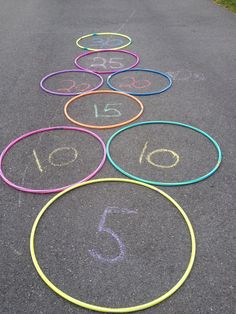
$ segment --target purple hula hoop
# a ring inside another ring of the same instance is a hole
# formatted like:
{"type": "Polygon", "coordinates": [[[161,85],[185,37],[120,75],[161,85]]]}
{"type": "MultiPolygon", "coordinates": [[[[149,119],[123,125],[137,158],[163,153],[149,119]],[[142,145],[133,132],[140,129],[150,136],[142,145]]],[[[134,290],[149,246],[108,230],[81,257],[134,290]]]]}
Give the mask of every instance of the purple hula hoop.
{"type": "Polygon", "coordinates": [[[17,138],[11,142],[10,143],[3,151],[0,156],[0,176],[2,179],[4,181],[10,186],[16,189],[24,192],[42,194],[54,193],[59,192],[77,183],[86,181],[88,180],[97,174],[97,172],[101,169],[105,162],[106,158],[106,150],[105,145],[101,138],[98,135],[91,131],[86,129],[74,127],[62,126],[55,126],[57,127],[52,127],[39,129],[25,134],[17,138]],[[70,130],[83,132],[89,134],[97,139],[100,143],[102,147],[103,151],[103,156],[101,161],[98,167],[91,173],[86,177],[78,182],[69,185],[64,187],[52,189],[39,190],[35,189],[31,189],[16,185],[8,179],[5,176],[2,169],[3,164],[3,160],[8,151],[18,142],[32,135],[49,131],[53,131],[54,130],[70,130]]]}
{"type": "MultiPolygon", "coordinates": [[[[136,59],[135,63],[130,66],[126,68],[123,68],[122,70],[127,70],[133,68],[139,63],[140,59],[140,57],[136,53],[125,50],[119,50],[107,49],[103,49],[105,50],[91,51],[87,52],[80,55],[76,58],[74,62],[77,67],[82,70],[87,71],[92,71],[80,65],[79,65],[78,61],[82,58],[93,54],[105,52],[118,53],[124,53],[132,56],[136,59]]],[[[94,73],[101,74],[109,74],[117,72],[121,70],[121,68],[117,68],[119,69],[108,71],[93,71],[94,73]]]]}
{"type": "Polygon", "coordinates": [[[99,74],[89,70],[87,70],[81,69],[83,70],[75,69],[65,69],[67,70],[63,70],[51,73],[42,78],[42,79],[40,82],[40,87],[45,91],[48,93],[55,95],[62,96],[75,96],[81,94],[85,92],[96,90],[102,86],[104,81],[102,77],[99,74]],[[67,73],[69,72],[75,72],[92,74],[100,79],[100,83],[98,85],[91,89],[83,92],[69,93],[65,93],[55,92],[44,87],[44,82],[49,78],[58,74],[67,73]]]}

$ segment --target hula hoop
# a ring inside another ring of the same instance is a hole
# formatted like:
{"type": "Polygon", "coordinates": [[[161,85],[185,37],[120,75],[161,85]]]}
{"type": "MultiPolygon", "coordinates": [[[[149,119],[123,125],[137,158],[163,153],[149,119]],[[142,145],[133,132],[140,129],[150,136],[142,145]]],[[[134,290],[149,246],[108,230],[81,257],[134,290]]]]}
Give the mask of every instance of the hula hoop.
{"type": "Polygon", "coordinates": [[[116,72],[108,76],[107,80],[107,84],[110,88],[114,90],[123,92],[127,93],[131,95],[138,96],[146,96],[158,94],[162,93],[166,91],[172,87],[173,81],[171,77],[166,73],[150,69],[142,68],[136,68],[132,69],[127,69],[116,72]],[[114,76],[124,72],[128,72],[131,71],[138,71],[149,72],[154,73],[163,77],[168,80],[168,82],[167,86],[160,90],[152,92],[141,93],[135,92],[130,92],[117,88],[112,85],[111,80],[114,76]]]}
{"type": "Polygon", "coordinates": [[[163,191],[155,187],[141,182],[135,181],[129,179],[113,178],[103,178],[80,183],[69,188],[53,197],[41,210],[35,220],[31,231],[30,240],[30,250],[33,263],[41,279],[45,282],[47,286],[60,296],[70,302],[90,310],[102,312],[117,313],[124,313],[137,311],[146,309],[155,305],[163,301],[169,297],[180,288],[180,287],[185,281],[190,273],[193,266],[194,261],[196,252],[196,242],[193,228],[191,223],[188,217],[180,205],[176,201],[163,191]],[[35,252],[34,244],[37,227],[41,218],[50,205],[54,203],[58,199],[65,194],[70,191],[83,186],[101,182],[122,182],[134,184],[146,187],[159,193],[163,196],[169,201],[178,209],[184,220],[187,225],[189,231],[191,242],[191,253],[188,265],[183,275],[180,279],[171,289],[161,296],[156,299],[151,301],[144,304],[139,305],[130,307],[120,308],[109,308],[86,303],[72,297],[61,290],[50,281],[43,272],[39,265],[35,252]]]}
{"type": "MultiPolygon", "coordinates": [[[[86,53],[79,55],[74,61],[75,65],[80,69],[84,71],[93,71],[80,65],[79,62],[80,59],[97,53],[107,52],[116,53],[124,53],[132,56],[136,59],[135,63],[128,67],[123,68],[123,70],[121,71],[133,68],[138,64],[140,60],[139,56],[135,53],[125,50],[120,50],[106,49],[102,49],[104,50],[86,52],[86,53]]],[[[108,74],[115,73],[121,70],[117,69],[119,70],[101,71],[97,71],[93,70],[94,73],[101,74],[108,74]]]]}
{"type": "Polygon", "coordinates": [[[162,186],[179,186],[191,184],[199,182],[209,177],[214,174],[219,167],[222,161],[222,153],[220,148],[217,142],[209,135],[205,132],[195,127],[185,124],[179,122],[167,121],[146,121],[144,122],[136,123],[125,127],[119,130],[112,135],[109,139],[106,146],[107,154],[108,159],[115,168],[117,170],[126,176],[139,181],[145,183],[162,186]],[[207,138],[215,147],[217,151],[218,155],[218,159],[216,164],[211,171],[204,175],[195,179],[190,180],[186,181],[176,182],[164,182],[152,181],[140,178],[140,177],[135,176],[130,173],[127,172],[117,165],[113,160],[110,153],[110,146],[112,141],[117,135],[126,130],[137,126],[144,125],[148,125],[151,124],[160,124],[175,125],[187,128],[197,132],[201,134],[207,138]]]}
{"type": "Polygon", "coordinates": [[[128,39],[128,43],[124,44],[124,45],[112,48],[110,49],[115,50],[117,50],[122,49],[128,46],[132,43],[132,39],[128,36],[123,34],[118,33],[106,32],[103,32],[99,33],[93,33],[82,36],[76,40],[76,45],[82,49],[91,51],[95,51],[102,50],[102,49],[91,48],[80,45],[80,43],[79,42],[84,39],[90,37],[97,36],[110,35],[122,37],[126,39],[128,39]]]}
{"type": "Polygon", "coordinates": [[[102,77],[97,73],[90,71],[81,70],[77,69],[65,69],[67,70],[63,70],[51,73],[42,78],[42,79],[40,82],[40,87],[46,92],[54,95],[63,96],[73,96],[84,93],[83,92],[69,93],[71,92],[66,93],[56,92],[49,89],[44,86],[44,82],[49,78],[59,74],[72,72],[85,73],[91,74],[99,78],[100,79],[100,83],[98,85],[91,89],[89,90],[95,90],[101,87],[104,81],[102,77]]]}
{"type": "Polygon", "coordinates": [[[97,90],[99,91],[94,91],[82,94],[74,97],[69,100],[65,105],[64,109],[64,113],[67,119],[71,121],[73,123],[77,125],[82,126],[87,128],[102,129],[108,129],[122,126],[132,122],[136,120],[140,117],[143,112],[144,108],[142,103],[140,100],[133,96],[121,92],[106,90],[97,90]],[[140,110],[138,114],[132,118],[126,121],[119,123],[111,125],[100,126],[94,125],[85,124],[77,121],[70,117],[67,111],[69,106],[75,101],[82,97],[95,94],[100,94],[103,93],[108,93],[121,95],[129,98],[135,100],[140,107],[140,110]]]}
{"type": "Polygon", "coordinates": [[[105,145],[101,138],[96,134],[89,130],[84,129],[75,127],[61,126],[55,126],[57,127],[52,127],[35,130],[25,134],[17,138],[11,142],[10,143],[3,151],[0,156],[0,176],[4,182],[5,182],[10,186],[16,189],[24,192],[42,194],[54,193],[59,192],[75,184],[75,183],[60,188],[48,189],[31,189],[20,186],[15,184],[8,179],[6,177],[4,174],[2,169],[3,165],[3,160],[7,153],[11,148],[13,146],[20,141],[24,139],[33,135],[49,131],[60,130],[70,130],[77,131],[89,134],[90,135],[97,139],[101,145],[103,150],[103,156],[101,161],[97,168],[91,173],[88,176],[78,182],[83,182],[88,180],[97,174],[97,172],[101,169],[105,162],[106,158],[106,152],[105,145]]]}

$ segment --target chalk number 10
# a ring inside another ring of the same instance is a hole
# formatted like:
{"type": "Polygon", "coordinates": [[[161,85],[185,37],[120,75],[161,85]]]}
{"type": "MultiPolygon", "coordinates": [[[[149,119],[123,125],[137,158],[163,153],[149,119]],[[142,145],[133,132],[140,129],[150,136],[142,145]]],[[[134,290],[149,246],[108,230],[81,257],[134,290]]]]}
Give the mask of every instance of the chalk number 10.
{"type": "MultiPolygon", "coordinates": [[[[49,164],[55,167],[60,167],[65,166],[69,164],[74,162],[77,158],[78,156],[78,152],[75,148],[71,147],[59,147],[51,152],[48,157],[48,160],[49,164]],[[67,155],[67,160],[62,161],[60,162],[56,161],[56,157],[55,156],[60,152],[66,152],[68,156],[67,155]]],[[[42,173],[45,169],[46,167],[43,168],[36,151],[34,148],[33,153],[33,155],[37,166],[39,171],[42,173]]]]}
{"type": "Polygon", "coordinates": [[[149,142],[147,141],[145,144],[139,157],[139,163],[142,164],[144,158],[150,165],[161,168],[170,168],[175,167],[178,163],[180,159],[178,154],[174,151],[167,149],[162,148],[158,149],[156,149],[148,153],[147,151],[149,142]],[[157,162],[153,160],[153,158],[155,155],[157,156],[164,153],[165,154],[169,154],[171,157],[173,161],[173,162],[169,164],[165,164],[157,163],[157,162]]]}

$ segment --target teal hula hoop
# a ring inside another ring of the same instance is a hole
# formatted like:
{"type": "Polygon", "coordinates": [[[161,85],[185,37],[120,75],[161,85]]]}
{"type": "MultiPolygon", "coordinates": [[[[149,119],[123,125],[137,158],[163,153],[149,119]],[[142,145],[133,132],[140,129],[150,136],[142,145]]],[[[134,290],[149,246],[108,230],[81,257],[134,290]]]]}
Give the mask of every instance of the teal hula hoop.
{"type": "Polygon", "coordinates": [[[125,127],[119,130],[112,135],[109,139],[106,145],[107,156],[109,161],[115,168],[117,170],[123,174],[128,177],[144,183],[153,184],[151,185],[168,186],[179,186],[191,184],[199,182],[206,179],[215,173],[216,171],[219,167],[222,161],[222,153],[220,147],[216,141],[209,135],[205,132],[197,128],[190,125],[178,122],[170,121],[146,121],[144,122],[136,123],[125,127]],[[164,182],[152,181],[140,178],[135,176],[130,173],[127,172],[115,163],[111,156],[110,151],[110,146],[112,141],[117,135],[126,130],[137,126],[145,125],[149,125],[150,124],[160,124],[175,125],[187,128],[197,132],[201,134],[207,138],[215,147],[218,154],[218,159],[216,164],[212,169],[211,171],[204,175],[195,179],[190,180],[186,181],[176,182],[164,182]]]}

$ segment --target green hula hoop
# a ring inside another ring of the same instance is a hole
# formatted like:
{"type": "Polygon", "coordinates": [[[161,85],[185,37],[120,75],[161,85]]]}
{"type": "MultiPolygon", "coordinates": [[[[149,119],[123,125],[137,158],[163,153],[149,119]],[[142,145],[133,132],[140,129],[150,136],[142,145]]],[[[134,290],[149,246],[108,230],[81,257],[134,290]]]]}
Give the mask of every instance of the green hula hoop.
{"type": "Polygon", "coordinates": [[[119,50],[124,48],[128,46],[132,43],[132,39],[128,36],[124,34],[118,33],[106,32],[102,32],[100,33],[93,33],[82,36],[76,40],[76,45],[82,49],[84,50],[93,51],[97,51],[105,49],[103,48],[99,49],[101,48],[95,49],[97,48],[91,48],[83,46],[79,43],[82,40],[86,38],[95,36],[110,35],[122,37],[128,40],[128,43],[125,44],[117,47],[111,48],[108,49],[113,50],[119,50]]]}
{"type": "Polygon", "coordinates": [[[186,280],[190,273],[194,263],[196,252],[196,243],[194,231],[191,223],[188,217],[185,212],[179,204],[171,197],[163,191],[153,186],[140,182],[128,179],[116,178],[104,178],[88,181],[74,185],[59,193],[50,200],[41,210],[37,216],[35,220],[31,231],[30,240],[30,250],[33,263],[38,273],[41,278],[47,285],[52,290],[63,298],[70,302],[90,310],[101,312],[112,313],[125,313],[143,310],[158,304],[166,299],[176,292],[186,280]],[[61,290],[51,282],[43,272],[38,262],[35,251],[35,247],[34,243],[36,230],[41,218],[46,211],[55,201],[68,192],[77,188],[99,182],[122,182],[134,184],[146,187],[159,193],[163,196],[177,208],[182,216],[188,228],[191,242],[191,252],[188,264],[186,269],[183,275],[175,285],[168,291],[161,296],[151,301],[144,304],[139,305],[130,307],[116,308],[112,308],[99,306],[92,304],[86,303],[72,297],[61,290]]]}
{"type": "Polygon", "coordinates": [[[178,122],[170,121],[146,121],[144,122],[136,123],[125,127],[119,130],[112,135],[109,139],[106,145],[107,155],[108,159],[113,166],[120,172],[126,176],[133,179],[146,183],[154,185],[165,186],[179,186],[191,184],[196,183],[203,180],[208,178],[209,177],[214,174],[219,167],[222,161],[222,153],[220,147],[216,141],[209,135],[205,132],[193,126],[178,122]],[[127,172],[115,163],[111,156],[110,150],[110,146],[112,141],[117,135],[126,130],[137,126],[144,125],[148,125],[151,124],[164,124],[181,126],[187,128],[191,129],[201,134],[207,138],[215,147],[217,151],[218,155],[218,159],[216,164],[212,169],[211,171],[204,175],[195,179],[185,181],[177,182],[161,182],[148,180],[132,175],[133,174],[127,172]]]}

